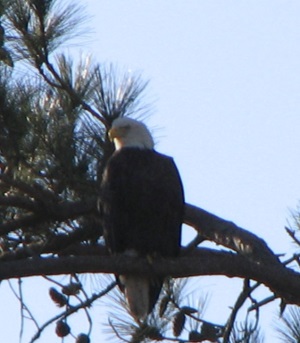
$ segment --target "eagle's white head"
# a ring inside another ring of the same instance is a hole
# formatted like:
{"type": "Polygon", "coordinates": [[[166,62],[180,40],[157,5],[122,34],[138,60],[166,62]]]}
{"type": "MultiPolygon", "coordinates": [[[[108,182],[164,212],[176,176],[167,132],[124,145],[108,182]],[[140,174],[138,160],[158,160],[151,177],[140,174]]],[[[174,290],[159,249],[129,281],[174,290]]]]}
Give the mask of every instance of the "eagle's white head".
{"type": "Polygon", "coordinates": [[[118,150],[125,147],[131,147],[145,149],[154,149],[154,142],[151,134],[147,127],[141,122],[127,117],[122,117],[114,120],[108,134],[111,141],[114,141],[115,149],[118,150]]]}

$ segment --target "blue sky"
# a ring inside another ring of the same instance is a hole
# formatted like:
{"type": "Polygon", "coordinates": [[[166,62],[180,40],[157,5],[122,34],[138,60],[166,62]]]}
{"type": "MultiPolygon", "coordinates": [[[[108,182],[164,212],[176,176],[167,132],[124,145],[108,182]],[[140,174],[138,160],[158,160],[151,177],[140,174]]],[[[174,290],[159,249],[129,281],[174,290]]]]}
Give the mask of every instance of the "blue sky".
{"type": "MultiPolygon", "coordinates": [[[[101,61],[113,61],[134,71],[140,71],[150,82],[149,95],[156,99],[154,115],[148,120],[158,138],[157,149],[175,157],[184,179],[187,200],[219,214],[230,218],[249,228],[247,216],[256,218],[250,229],[254,230],[269,213],[274,217],[274,207],[282,206],[281,215],[284,221],[288,214],[287,207],[294,207],[298,199],[297,178],[300,166],[297,160],[300,99],[298,95],[300,86],[298,79],[300,66],[299,60],[300,50],[299,45],[300,31],[298,16],[300,5],[296,2],[274,1],[246,2],[224,1],[165,1],[161,3],[157,1],[120,1],[102,2],[89,0],[89,5],[95,16],[91,25],[97,38],[93,45],[93,54],[101,61]]],[[[267,238],[274,237],[274,229],[266,229],[262,233],[267,238]]]]}
{"type": "MultiPolygon", "coordinates": [[[[141,73],[144,79],[150,81],[146,98],[150,101],[154,100],[152,114],[146,121],[152,130],[157,142],[156,150],[174,157],[182,176],[187,201],[232,221],[262,237],[276,253],[291,253],[295,250],[284,230],[291,209],[296,208],[300,194],[300,163],[299,158],[300,134],[300,26],[299,22],[300,2],[295,0],[253,0],[249,1],[197,0],[136,1],[132,0],[86,0],[87,13],[92,16],[88,23],[93,32],[88,35],[86,44],[81,43],[78,48],[71,46],[67,49],[71,54],[83,53],[92,54],[94,60],[103,63],[115,63],[126,70],[141,73]]],[[[207,319],[222,322],[227,318],[229,306],[233,305],[235,292],[240,284],[240,280],[204,277],[200,281],[200,288],[209,293],[211,301],[206,310],[207,319]]],[[[277,307],[268,305],[263,311],[263,316],[274,319],[277,307]]],[[[265,343],[280,342],[268,331],[265,343]]],[[[49,332],[41,342],[55,341],[49,332]]],[[[95,337],[101,335],[100,325],[95,325],[95,337]]],[[[269,320],[265,319],[263,323],[266,328],[269,320]]],[[[93,314],[97,316],[97,306],[93,314]]]]}

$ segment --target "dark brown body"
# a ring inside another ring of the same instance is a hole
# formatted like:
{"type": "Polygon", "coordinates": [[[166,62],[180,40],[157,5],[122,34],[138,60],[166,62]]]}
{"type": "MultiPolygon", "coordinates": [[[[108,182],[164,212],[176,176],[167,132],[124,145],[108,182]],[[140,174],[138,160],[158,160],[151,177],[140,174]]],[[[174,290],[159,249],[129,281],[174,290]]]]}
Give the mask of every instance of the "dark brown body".
{"type": "MultiPolygon", "coordinates": [[[[184,211],[184,198],[182,185],[179,174],[173,159],[149,149],[124,148],[115,152],[108,162],[103,176],[102,187],[101,208],[106,245],[112,254],[134,251],[139,256],[144,257],[148,256],[175,257],[179,254],[181,238],[181,228],[184,211]]],[[[157,280],[150,280],[148,313],[151,311],[159,295],[163,280],[157,280]]]]}

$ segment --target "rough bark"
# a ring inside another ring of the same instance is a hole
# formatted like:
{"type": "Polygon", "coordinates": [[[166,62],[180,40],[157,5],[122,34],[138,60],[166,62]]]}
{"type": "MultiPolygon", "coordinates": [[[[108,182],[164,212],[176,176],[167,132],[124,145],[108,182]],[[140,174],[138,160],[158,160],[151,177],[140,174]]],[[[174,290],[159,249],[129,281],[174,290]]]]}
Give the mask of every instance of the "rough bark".
{"type": "MultiPolygon", "coordinates": [[[[149,274],[154,273],[176,277],[184,277],[202,275],[221,275],[255,280],[265,285],[277,296],[283,298],[286,302],[300,305],[300,274],[288,268],[281,263],[264,241],[255,235],[237,226],[233,223],[222,219],[197,207],[186,204],[185,223],[195,228],[204,239],[210,240],[232,250],[232,252],[200,248],[196,248],[187,251],[183,249],[180,258],[170,260],[162,259],[153,260],[150,265],[148,261],[120,256],[107,256],[104,246],[88,245],[80,243],[85,236],[84,229],[69,235],[58,235],[47,243],[36,243],[14,251],[3,254],[0,258],[0,280],[42,275],[53,275],[75,273],[115,273],[119,274],[132,273],[149,274]],[[50,252],[55,253],[55,257],[48,257],[50,252]]],[[[61,204],[62,210],[53,217],[56,221],[58,214],[61,219],[74,218],[93,211],[94,205],[81,204],[77,201],[72,207],[72,203],[61,204]]],[[[46,220],[51,218],[52,209],[46,220]]]]}
{"type": "Polygon", "coordinates": [[[138,259],[121,256],[107,256],[100,247],[99,254],[90,256],[84,255],[77,256],[47,257],[36,257],[0,263],[0,279],[5,279],[34,276],[43,275],[52,275],[76,273],[115,273],[119,274],[134,273],[138,273],[141,275],[149,275],[154,273],[176,277],[184,277],[204,275],[223,275],[229,277],[235,277],[251,279],[258,281],[266,286],[279,297],[284,298],[286,302],[300,305],[300,274],[286,267],[279,263],[275,264],[266,264],[254,262],[240,255],[234,253],[202,248],[198,248],[191,254],[174,259],[154,259],[149,265],[149,261],[142,259],[138,259]]]}

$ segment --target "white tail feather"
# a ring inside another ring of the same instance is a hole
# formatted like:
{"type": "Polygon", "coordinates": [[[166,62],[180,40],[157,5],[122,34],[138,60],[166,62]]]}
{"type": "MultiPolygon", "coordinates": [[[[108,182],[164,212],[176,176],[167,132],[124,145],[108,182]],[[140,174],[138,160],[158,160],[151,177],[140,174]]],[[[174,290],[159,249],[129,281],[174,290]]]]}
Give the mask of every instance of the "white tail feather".
{"type": "Polygon", "coordinates": [[[125,288],[125,294],[129,309],[134,318],[138,320],[143,320],[147,316],[149,309],[149,279],[142,277],[134,275],[123,275],[119,277],[121,282],[125,288]]]}

